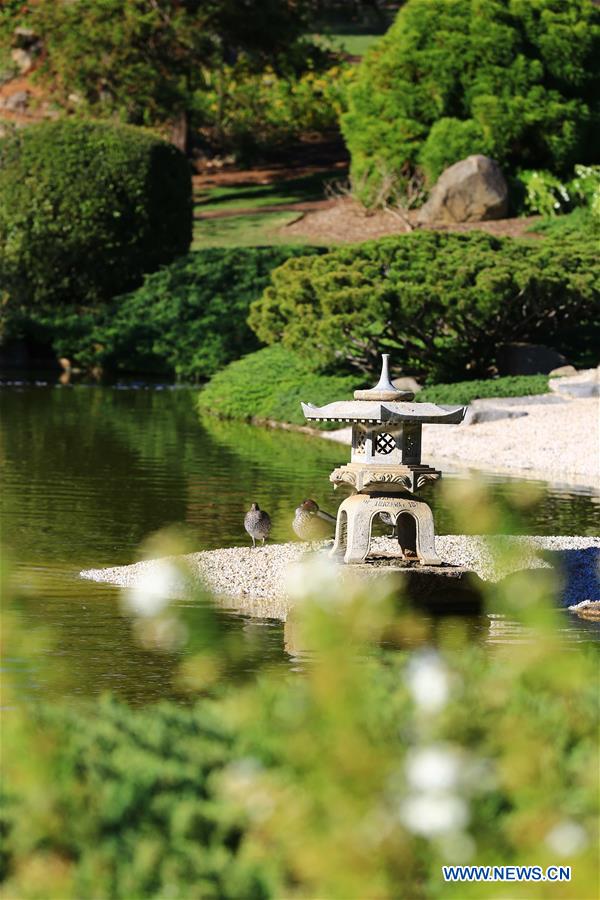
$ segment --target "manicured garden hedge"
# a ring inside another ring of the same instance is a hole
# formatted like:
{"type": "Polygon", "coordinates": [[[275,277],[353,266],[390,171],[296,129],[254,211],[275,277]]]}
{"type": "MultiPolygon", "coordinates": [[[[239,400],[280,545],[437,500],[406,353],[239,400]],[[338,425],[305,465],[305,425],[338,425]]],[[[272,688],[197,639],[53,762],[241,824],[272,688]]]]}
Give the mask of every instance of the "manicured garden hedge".
{"type": "Polygon", "coordinates": [[[270,282],[270,272],[292,256],[324,251],[314,248],[280,247],[223,249],[215,248],[197,251],[184,256],[158,271],[147,276],[138,289],[94,310],[75,310],[68,308],[30,310],[25,314],[15,314],[7,327],[9,336],[23,336],[39,345],[50,345],[57,357],[65,357],[83,368],[100,367],[104,370],[162,374],[191,382],[208,378],[231,361],[258,348],[261,344],[246,322],[250,304],[270,282]]]}
{"type": "MultiPolygon", "coordinates": [[[[310,402],[319,405],[340,399],[351,399],[354,389],[370,386],[369,376],[318,374],[308,367],[305,355],[274,345],[260,350],[232,363],[213,377],[198,395],[198,408],[203,412],[212,412],[224,418],[243,420],[270,420],[299,425],[307,424],[302,414],[300,402],[310,402]]],[[[442,404],[467,404],[477,398],[510,397],[548,393],[548,375],[528,376],[514,376],[427,386],[417,394],[417,400],[442,404]]],[[[328,424],[319,427],[334,430],[338,425],[328,424]]]]}
{"type": "Polygon", "coordinates": [[[306,357],[299,352],[291,352],[280,346],[272,346],[258,351],[232,363],[213,377],[198,396],[198,406],[201,411],[213,412],[225,418],[271,420],[296,424],[306,424],[301,408],[300,402],[311,402],[317,405],[323,404],[335,399],[351,399],[353,390],[363,385],[362,378],[355,376],[320,375],[310,369],[306,357]]]}
{"type": "Polygon", "coordinates": [[[355,86],[350,90],[349,111],[341,122],[351,155],[353,187],[366,204],[391,198],[410,171],[421,166],[431,184],[444,168],[471,153],[486,153],[508,170],[538,167],[565,176],[575,163],[598,162],[600,139],[600,10],[589,0],[537,0],[533,2],[486,0],[407,0],[389,31],[364,57],[355,86]]]}
{"type": "Polygon", "coordinates": [[[564,238],[522,241],[494,237],[484,233],[452,234],[433,232],[415,232],[407,235],[332,249],[324,255],[290,260],[272,274],[272,284],[252,306],[249,322],[263,343],[282,343],[286,348],[303,354],[313,368],[324,370],[341,363],[374,376],[379,371],[379,352],[389,350],[395,366],[431,382],[460,380],[489,374],[495,364],[498,345],[513,341],[540,343],[557,348],[576,364],[593,363],[600,338],[600,265],[595,238],[574,232],[564,238]]]}
{"type": "Polygon", "coordinates": [[[62,119],[39,124],[17,131],[0,141],[0,291],[11,305],[30,307],[40,304],[93,305],[138,285],[144,275],[189,250],[192,231],[191,179],[187,158],[173,146],[142,130],[130,127],[62,119]]]}
{"type": "Polygon", "coordinates": [[[524,376],[508,376],[483,380],[477,380],[458,382],[447,384],[437,384],[428,386],[418,393],[417,400],[431,402],[439,404],[467,404],[476,399],[491,398],[516,397],[544,394],[548,392],[548,375],[526,375],[524,376]]]}

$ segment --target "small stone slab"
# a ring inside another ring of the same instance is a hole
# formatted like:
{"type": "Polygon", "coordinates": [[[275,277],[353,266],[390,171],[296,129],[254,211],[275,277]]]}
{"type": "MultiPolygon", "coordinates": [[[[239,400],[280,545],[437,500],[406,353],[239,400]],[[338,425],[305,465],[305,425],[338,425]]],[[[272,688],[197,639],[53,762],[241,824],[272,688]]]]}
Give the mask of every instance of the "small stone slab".
{"type": "Polygon", "coordinates": [[[374,558],[363,564],[341,567],[342,578],[346,573],[367,579],[386,577],[397,591],[399,599],[404,598],[414,605],[428,612],[439,614],[478,614],[483,610],[484,582],[473,569],[463,566],[453,565],[445,563],[439,566],[422,566],[417,563],[399,563],[398,557],[382,557],[374,558]]]}

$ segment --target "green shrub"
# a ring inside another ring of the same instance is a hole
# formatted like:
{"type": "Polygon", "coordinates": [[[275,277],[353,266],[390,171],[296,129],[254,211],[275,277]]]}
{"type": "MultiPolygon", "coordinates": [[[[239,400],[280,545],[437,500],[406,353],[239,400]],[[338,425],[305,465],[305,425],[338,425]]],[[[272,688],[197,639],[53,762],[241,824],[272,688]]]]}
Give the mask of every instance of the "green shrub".
{"type": "Polygon", "coordinates": [[[272,284],[252,306],[249,323],[264,343],[282,342],[287,349],[303,353],[315,368],[325,368],[343,361],[354,368],[375,375],[379,368],[379,352],[389,350],[397,367],[431,381],[450,381],[486,375],[495,363],[498,344],[521,340],[554,346],[578,363],[593,356],[600,336],[598,312],[600,272],[596,241],[577,235],[562,240],[524,241],[497,238],[483,233],[456,234],[417,232],[407,235],[332,249],[323,256],[289,260],[272,274],[272,284]]]}
{"type": "Polygon", "coordinates": [[[319,375],[310,369],[304,354],[292,352],[276,345],[258,351],[232,363],[213,377],[198,396],[198,406],[201,411],[214,413],[225,418],[271,420],[296,424],[305,424],[300,402],[309,402],[320,405],[335,399],[350,399],[354,390],[362,385],[362,380],[354,376],[319,375]]]}
{"type": "Polygon", "coordinates": [[[270,272],[290,257],[314,252],[311,248],[275,247],[223,249],[215,248],[194,252],[146,278],[143,285],[133,293],[117,299],[94,331],[95,361],[110,369],[175,373],[179,380],[190,381],[208,378],[228,363],[259,347],[259,341],[246,323],[250,305],[270,282],[270,272]]]}
{"type": "Polygon", "coordinates": [[[567,186],[549,172],[535,171],[525,171],[519,174],[519,179],[525,187],[525,208],[528,213],[539,214],[545,216],[553,216],[570,211],[572,205],[567,186]]]}
{"type": "MultiPolygon", "coordinates": [[[[321,555],[290,575],[289,584],[297,605],[288,635],[303,652],[300,673],[295,649],[290,667],[256,659],[250,672],[243,649],[210,631],[210,605],[201,647],[190,647],[180,662],[178,683],[186,699],[133,710],[121,703],[88,701],[70,707],[27,702],[15,686],[24,665],[8,667],[9,712],[3,725],[3,760],[11,774],[4,824],[6,864],[2,895],[24,899],[75,900],[82,897],[253,900],[272,898],[364,898],[442,900],[506,896],[505,886],[487,895],[478,883],[443,884],[442,864],[571,866],[572,876],[556,893],[567,900],[597,896],[599,655],[584,631],[552,607],[557,586],[553,569],[519,570],[495,584],[481,582],[494,625],[485,641],[467,621],[446,623],[441,616],[424,616],[384,579],[341,576],[321,555]],[[226,664],[234,658],[240,675],[233,681],[226,664]]],[[[473,481],[451,480],[447,485],[457,522],[502,525],[501,511],[473,481]]],[[[185,620],[181,602],[133,622],[135,634],[166,635],[185,620]]],[[[539,891],[528,886],[507,896],[527,898],[554,896],[542,883],[539,891]]],[[[523,505],[523,491],[515,491],[511,510],[523,505]]],[[[499,562],[521,565],[503,550],[499,562]]]]}
{"type": "Polygon", "coordinates": [[[209,779],[231,759],[231,735],[206,703],[192,708],[167,702],[137,711],[107,699],[92,709],[81,712],[50,706],[41,711],[36,723],[45,733],[46,751],[51,750],[49,764],[57,769],[44,802],[54,806],[61,832],[41,816],[32,815],[26,829],[13,816],[19,810],[11,802],[10,791],[5,806],[5,829],[21,853],[26,849],[34,853],[49,843],[74,867],[71,891],[55,893],[57,884],[45,896],[162,897],[186,897],[183,886],[192,884],[196,897],[240,896],[258,898],[266,895],[252,869],[235,861],[241,833],[239,825],[211,795],[209,779]]]}
{"type": "Polygon", "coordinates": [[[598,240],[600,236],[600,218],[594,218],[589,208],[580,207],[564,215],[558,216],[551,216],[534,223],[529,230],[530,232],[556,238],[571,238],[585,241],[592,239],[598,240]]]}
{"type": "Polygon", "coordinates": [[[311,248],[281,247],[223,249],[213,248],[190,253],[158,271],[146,276],[141,287],[129,294],[117,297],[110,304],[94,310],[75,310],[68,308],[30,310],[25,314],[17,312],[5,325],[5,337],[20,337],[37,346],[50,346],[57,357],[66,357],[76,365],[89,369],[98,366],[105,370],[174,375],[181,381],[196,381],[207,378],[231,361],[260,347],[259,341],[247,324],[249,306],[269,283],[271,270],[292,256],[320,251],[311,248]]]}
{"type": "Polygon", "coordinates": [[[191,240],[192,219],[190,170],[186,159],[176,148],[146,132],[131,127],[67,120],[32,125],[0,141],[0,286],[11,304],[25,307],[43,304],[93,305],[139,284],[144,273],[153,270],[186,252],[191,240]]]}
{"type": "Polygon", "coordinates": [[[197,91],[194,98],[195,112],[202,123],[201,131],[211,145],[232,151],[241,159],[298,139],[302,134],[334,132],[338,130],[338,118],[346,107],[347,88],[354,78],[355,67],[348,65],[336,65],[322,70],[313,68],[298,75],[291,72],[279,74],[271,67],[257,73],[242,60],[236,66],[224,68],[221,76],[223,80],[211,79],[210,88],[197,91]]]}
{"type": "Polygon", "coordinates": [[[546,216],[555,216],[566,213],[577,207],[583,207],[589,209],[591,217],[600,223],[600,166],[575,165],[574,176],[570,181],[563,182],[547,171],[524,171],[519,173],[518,178],[525,189],[525,206],[528,211],[546,216]]]}
{"type": "Polygon", "coordinates": [[[559,176],[566,174],[576,162],[591,163],[598,159],[600,112],[598,103],[600,74],[600,12],[590,0],[537,0],[533,2],[489,0],[408,0],[385,36],[371,48],[363,59],[355,86],[349,91],[349,109],[341,124],[352,158],[352,179],[362,201],[371,206],[382,195],[382,187],[391,175],[405,176],[421,164],[433,178],[440,167],[483,148],[509,172],[521,168],[543,168],[559,176]],[[447,153],[443,147],[443,137],[449,137],[447,153]],[[450,126],[448,120],[462,123],[450,126]]]}
{"type": "Polygon", "coordinates": [[[548,375],[530,375],[528,376],[508,376],[484,380],[465,381],[447,384],[438,384],[428,386],[418,393],[416,400],[431,402],[438,404],[467,404],[476,399],[489,398],[516,397],[548,393],[548,375]]]}
{"type": "Polygon", "coordinates": [[[459,160],[476,153],[487,154],[489,148],[481,126],[473,120],[461,120],[454,118],[442,118],[433,125],[421,150],[419,158],[428,183],[433,184],[445,168],[459,160]]]}

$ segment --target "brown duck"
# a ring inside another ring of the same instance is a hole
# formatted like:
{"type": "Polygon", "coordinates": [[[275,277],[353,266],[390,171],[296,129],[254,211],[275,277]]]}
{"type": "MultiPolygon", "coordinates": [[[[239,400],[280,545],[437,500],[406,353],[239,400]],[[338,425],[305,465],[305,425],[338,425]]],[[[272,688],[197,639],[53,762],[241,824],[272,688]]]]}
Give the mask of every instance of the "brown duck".
{"type": "Polygon", "coordinates": [[[296,508],[292,526],[295,533],[301,540],[311,542],[325,539],[331,537],[335,528],[336,518],[320,509],[317,503],[311,499],[306,499],[296,508]]]}
{"type": "Polygon", "coordinates": [[[271,520],[268,513],[260,509],[259,505],[253,502],[250,509],[246,514],[244,520],[244,525],[245,529],[252,539],[253,547],[256,547],[256,540],[262,540],[263,546],[271,531],[271,520]]]}

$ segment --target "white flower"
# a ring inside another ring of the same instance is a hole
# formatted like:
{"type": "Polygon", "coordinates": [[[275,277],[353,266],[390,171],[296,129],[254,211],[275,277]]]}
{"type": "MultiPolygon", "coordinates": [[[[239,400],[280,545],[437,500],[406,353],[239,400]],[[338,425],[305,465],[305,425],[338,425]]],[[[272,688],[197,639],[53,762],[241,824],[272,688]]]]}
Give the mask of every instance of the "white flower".
{"type": "Polygon", "coordinates": [[[445,792],[416,794],[408,797],[401,805],[400,816],[403,823],[411,832],[428,837],[434,837],[445,834],[451,831],[464,829],[469,819],[469,812],[467,804],[464,799],[453,794],[445,792]]]}
{"type": "Polygon", "coordinates": [[[450,684],[447,668],[437,653],[431,650],[416,652],[410,660],[406,675],[408,686],[416,705],[424,711],[434,713],[442,709],[448,700],[450,689],[450,684]]]}
{"type": "Polygon", "coordinates": [[[569,856],[574,855],[582,851],[586,846],[588,842],[588,837],[584,828],[577,823],[571,820],[564,820],[555,825],[546,836],[545,841],[546,845],[555,853],[560,856],[569,856]]]}
{"type": "Polygon", "coordinates": [[[332,606],[348,596],[348,592],[344,590],[340,582],[340,575],[339,566],[326,556],[320,555],[288,565],[286,572],[286,587],[290,597],[295,601],[315,600],[323,605],[332,606]]]}
{"type": "Polygon", "coordinates": [[[414,750],[408,755],[405,766],[407,782],[413,790],[421,792],[439,792],[448,791],[456,787],[460,779],[461,771],[460,756],[455,750],[439,745],[431,745],[414,750]]]}
{"type": "Polygon", "coordinates": [[[258,822],[266,820],[272,813],[275,807],[275,801],[268,782],[264,777],[264,772],[258,761],[253,758],[245,758],[227,766],[223,771],[221,778],[221,785],[228,799],[242,806],[250,818],[258,822]]]}
{"type": "Polygon", "coordinates": [[[136,578],[133,584],[123,589],[122,604],[126,613],[144,617],[152,617],[157,615],[168,605],[169,601],[183,592],[183,579],[175,566],[165,560],[158,560],[147,564],[136,578]]]}

